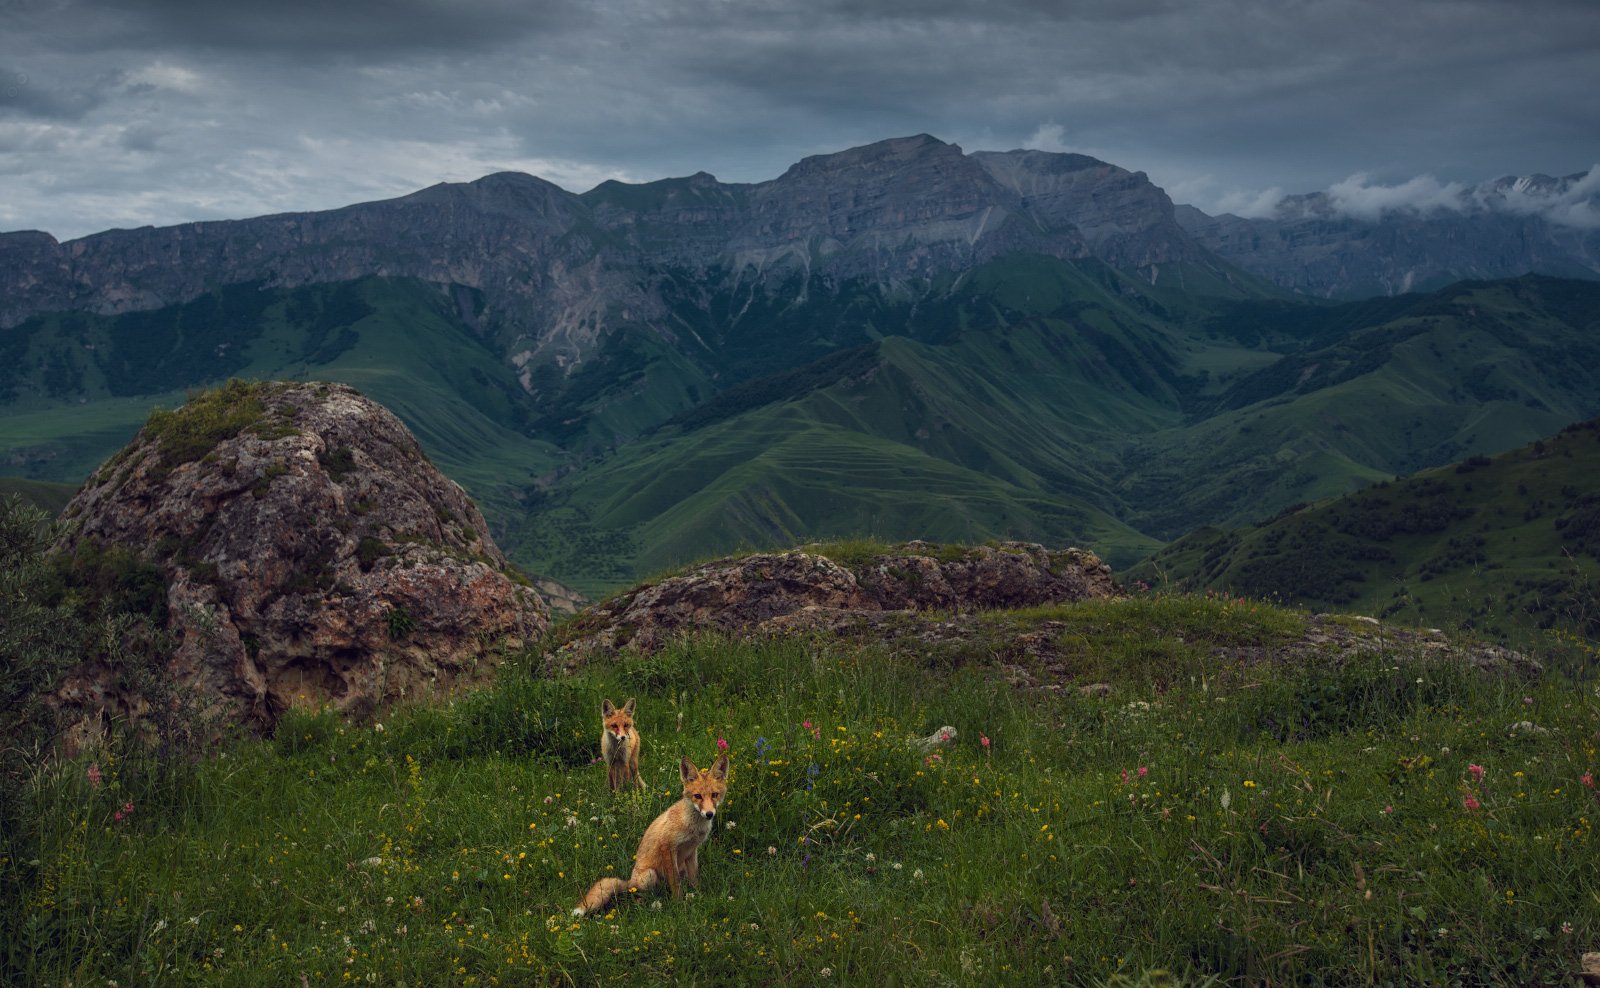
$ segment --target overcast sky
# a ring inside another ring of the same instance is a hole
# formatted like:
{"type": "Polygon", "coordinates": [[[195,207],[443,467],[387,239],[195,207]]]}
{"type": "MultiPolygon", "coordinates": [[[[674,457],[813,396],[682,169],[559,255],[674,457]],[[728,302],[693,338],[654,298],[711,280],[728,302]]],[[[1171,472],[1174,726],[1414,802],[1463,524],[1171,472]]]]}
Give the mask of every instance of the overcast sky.
{"type": "Polygon", "coordinates": [[[1027,147],[1084,152],[1148,174],[1175,198],[1211,211],[1248,209],[1285,192],[1471,182],[1507,174],[1584,172],[1600,160],[1600,0],[563,0],[0,0],[0,230],[44,229],[65,240],[102,229],[334,207],[514,168],[580,192],[609,177],[636,182],[706,170],[727,182],[772,179],[801,157],[923,131],[971,150],[1027,147]]]}

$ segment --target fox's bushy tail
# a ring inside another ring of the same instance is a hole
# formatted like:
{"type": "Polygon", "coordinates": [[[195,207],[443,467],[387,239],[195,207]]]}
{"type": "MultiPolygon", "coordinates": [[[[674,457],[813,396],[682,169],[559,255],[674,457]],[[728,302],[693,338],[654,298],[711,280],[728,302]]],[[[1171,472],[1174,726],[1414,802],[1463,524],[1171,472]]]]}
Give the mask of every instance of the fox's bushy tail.
{"type": "Polygon", "coordinates": [[[589,915],[602,910],[618,896],[625,892],[646,890],[657,883],[657,875],[653,869],[645,868],[636,870],[631,878],[627,881],[614,877],[604,877],[595,882],[588,892],[571,913],[575,916],[589,915]]]}

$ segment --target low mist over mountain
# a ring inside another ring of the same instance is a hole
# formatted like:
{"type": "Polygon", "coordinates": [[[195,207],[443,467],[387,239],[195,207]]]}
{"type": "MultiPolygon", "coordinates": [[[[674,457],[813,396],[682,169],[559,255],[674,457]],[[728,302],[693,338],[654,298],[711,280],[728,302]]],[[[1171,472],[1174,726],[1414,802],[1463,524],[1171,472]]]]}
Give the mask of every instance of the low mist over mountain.
{"type": "Polygon", "coordinates": [[[1190,206],[1178,206],[1175,215],[1180,225],[1214,253],[1282,287],[1311,296],[1349,299],[1433,289],[1466,278],[1503,278],[1531,272],[1574,278],[1600,278],[1600,165],[1587,172],[1556,178],[1540,174],[1502,178],[1473,185],[1443,184],[1425,177],[1392,187],[1371,184],[1357,175],[1322,192],[1284,197],[1255,217],[1209,216],[1190,206]]]}

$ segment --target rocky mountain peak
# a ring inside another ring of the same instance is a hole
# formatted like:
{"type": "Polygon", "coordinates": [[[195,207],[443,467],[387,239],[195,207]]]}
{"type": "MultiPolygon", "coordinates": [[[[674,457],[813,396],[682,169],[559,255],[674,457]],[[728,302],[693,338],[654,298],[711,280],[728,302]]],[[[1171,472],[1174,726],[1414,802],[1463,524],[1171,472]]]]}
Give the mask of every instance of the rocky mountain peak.
{"type": "Polygon", "coordinates": [[[1122,267],[1139,268],[1180,260],[1202,260],[1207,253],[1177,224],[1171,199],[1142,172],[1133,172],[1085,155],[1024,150],[1004,152],[975,152],[971,157],[1000,185],[1019,197],[1024,208],[1048,227],[1076,229],[1096,255],[1122,267]]]}
{"type": "Polygon", "coordinates": [[[930,161],[951,161],[965,157],[960,147],[925,134],[888,139],[838,152],[809,156],[796,163],[774,182],[781,182],[862,171],[893,171],[930,161]]]}
{"type": "MultiPolygon", "coordinates": [[[[235,382],[196,397],[175,412],[156,412],[134,440],[93,475],[63,513],[69,526],[56,548],[86,559],[119,547],[157,569],[166,585],[167,627],[178,644],[162,674],[211,708],[257,727],[270,727],[284,708],[323,703],[357,716],[404,698],[441,693],[492,670],[492,642],[520,643],[543,631],[548,622],[544,605],[494,545],[482,515],[461,488],[438,472],[397,417],[351,388],[328,383],[235,382]]],[[[116,670],[89,665],[69,675],[60,700],[92,723],[104,711],[129,713],[136,701],[123,693],[116,670]]]]}

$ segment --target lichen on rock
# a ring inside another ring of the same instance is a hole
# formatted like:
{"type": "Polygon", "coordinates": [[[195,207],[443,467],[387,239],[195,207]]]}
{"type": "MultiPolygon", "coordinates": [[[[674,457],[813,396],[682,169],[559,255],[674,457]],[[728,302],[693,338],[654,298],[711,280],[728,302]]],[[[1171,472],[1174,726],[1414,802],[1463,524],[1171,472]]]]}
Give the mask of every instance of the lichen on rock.
{"type": "MultiPolygon", "coordinates": [[[[58,550],[74,553],[88,546],[122,546],[157,568],[166,581],[166,619],[175,648],[160,660],[170,683],[255,728],[269,728],[290,705],[325,705],[358,717],[398,700],[434,695],[483,678],[493,669],[492,644],[518,645],[544,632],[549,618],[538,596],[495,546],[482,515],[464,491],[434,468],[413,436],[394,415],[346,385],[232,381],[171,412],[157,411],[135,439],[96,473],[68,506],[58,550]]],[[[89,722],[105,713],[126,713],[131,698],[120,695],[116,671],[91,662],[73,671],[57,694],[62,705],[89,722]]]]}

